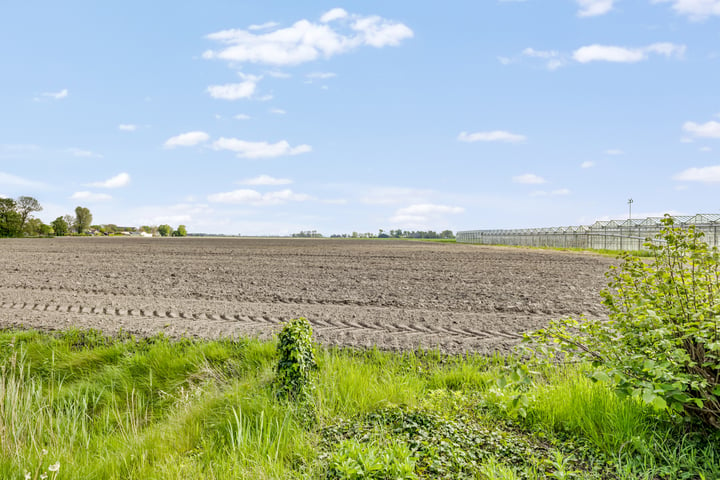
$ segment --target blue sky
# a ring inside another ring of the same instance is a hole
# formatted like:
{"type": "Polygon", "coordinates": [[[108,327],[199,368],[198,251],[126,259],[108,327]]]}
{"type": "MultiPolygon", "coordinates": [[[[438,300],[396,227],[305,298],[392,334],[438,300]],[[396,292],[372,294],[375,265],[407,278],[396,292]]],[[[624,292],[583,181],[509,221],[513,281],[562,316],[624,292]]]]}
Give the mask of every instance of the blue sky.
{"type": "Polygon", "coordinates": [[[230,0],[199,2],[5,2],[0,10],[0,196],[34,195],[45,208],[36,216],[48,222],[83,205],[92,211],[95,223],[187,225],[189,232],[240,234],[287,234],[312,228],[326,234],[386,230],[511,228],[571,225],[627,216],[627,198],[634,198],[633,216],[720,212],[720,0],[607,0],[407,2],[253,2],[230,0]]]}

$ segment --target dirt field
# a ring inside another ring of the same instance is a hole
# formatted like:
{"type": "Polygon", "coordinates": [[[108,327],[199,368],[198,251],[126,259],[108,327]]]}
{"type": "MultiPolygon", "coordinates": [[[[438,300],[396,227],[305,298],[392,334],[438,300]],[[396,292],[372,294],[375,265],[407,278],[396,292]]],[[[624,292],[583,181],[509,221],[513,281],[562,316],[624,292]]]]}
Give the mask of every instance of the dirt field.
{"type": "Polygon", "coordinates": [[[267,338],[279,329],[280,322],[303,315],[311,321],[318,341],[325,344],[398,349],[437,347],[449,352],[506,350],[517,343],[524,331],[545,325],[550,318],[583,314],[597,318],[604,315],[598,292],[605,283],[604,273],[613,259],[589,254],[402,241],[209,239],[59,238],[55,239],[0,240],[0,327],[20,325],[51,330],[69,327],[98,328],[108,332],[124,331],[145,335],[161,331],[173,336],[215,337],[245,335],[267,338]]]}

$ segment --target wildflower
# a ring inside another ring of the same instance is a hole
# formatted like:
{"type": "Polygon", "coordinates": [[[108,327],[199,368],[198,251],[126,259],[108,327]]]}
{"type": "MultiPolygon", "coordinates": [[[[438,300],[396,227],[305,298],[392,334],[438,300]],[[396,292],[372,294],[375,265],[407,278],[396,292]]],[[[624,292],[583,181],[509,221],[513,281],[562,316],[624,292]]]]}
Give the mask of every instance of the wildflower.
{"type": "Polygon", "coordinates": [[[48,469],[51,472],[55,472],[59,471],[60,466],[60,462],[59,461],[49,466],[48,469]]]}
{"type": "Polygon", "coordinates": [[[48,450],[46,449],[42,449],[41,454],[43,456],[47,455],[48,454],[48,450]]]}
{"type": "Polygon", "coordinates": [[[24,479],[26,480],[30,480],[31,478],[31,473],[26,471],[25,474],[24,479]]]}
{"type": "Polygon", "coordinates": [[[40,475],[40,479],[42,480],[46,480],[48,475],[45,473],[44,473],[40,475]]]}

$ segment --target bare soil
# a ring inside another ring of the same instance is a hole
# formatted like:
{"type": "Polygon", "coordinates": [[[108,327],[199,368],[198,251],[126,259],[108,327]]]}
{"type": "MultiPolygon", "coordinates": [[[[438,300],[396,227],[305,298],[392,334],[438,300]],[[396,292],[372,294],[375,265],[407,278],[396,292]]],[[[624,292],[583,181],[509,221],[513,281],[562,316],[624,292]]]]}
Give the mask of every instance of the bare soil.
{"type": "Polygon", "coordinates": [[[438,348],[449,353],[506,351],[519,342],[524,332],[545,326],[550,319],[583,314],[599,319],[605,316],[598,292],[605,284],[604,275],[613,259],[593,254],[453,244],[400,241],[180,238],[67,238],[47,239],[8,239],[0,241],[0,327],[20,326],[52,330],[71,327],[99,329],[111,334],[121,330],[145,336],[164,331],[167,335],[211,338],[244,336],[271,337],[285,320],[302,316],[312,323],[317,340],[323,344],[387,349],[438,348]]]}

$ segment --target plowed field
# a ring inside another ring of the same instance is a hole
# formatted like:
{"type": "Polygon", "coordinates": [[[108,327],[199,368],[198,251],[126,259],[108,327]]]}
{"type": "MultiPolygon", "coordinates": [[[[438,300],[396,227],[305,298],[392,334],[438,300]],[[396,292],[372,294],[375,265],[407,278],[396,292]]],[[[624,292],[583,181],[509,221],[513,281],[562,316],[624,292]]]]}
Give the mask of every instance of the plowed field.
{"type": "Polygon", "coordinates": [[[282,321],[302,315],[310,320],[318,342],[333,345],[408,349],[420,346],[452,352],[474,351],[483,353],[506,350],[519,341],[525,331],[546,325],[550,319],[570,315],[605,316],[598,293],[605,283],[604,273],[613,259],[591,254],[403,241],[158,238],[69,238],[1,240],[0,248],[0,327],[21,326],[45,329],[98,328],[110,333],[121,330],[142,335],[164,332],[172,336],[222,337],[242,335],[266,338],[277,332],[282,321]]]}

